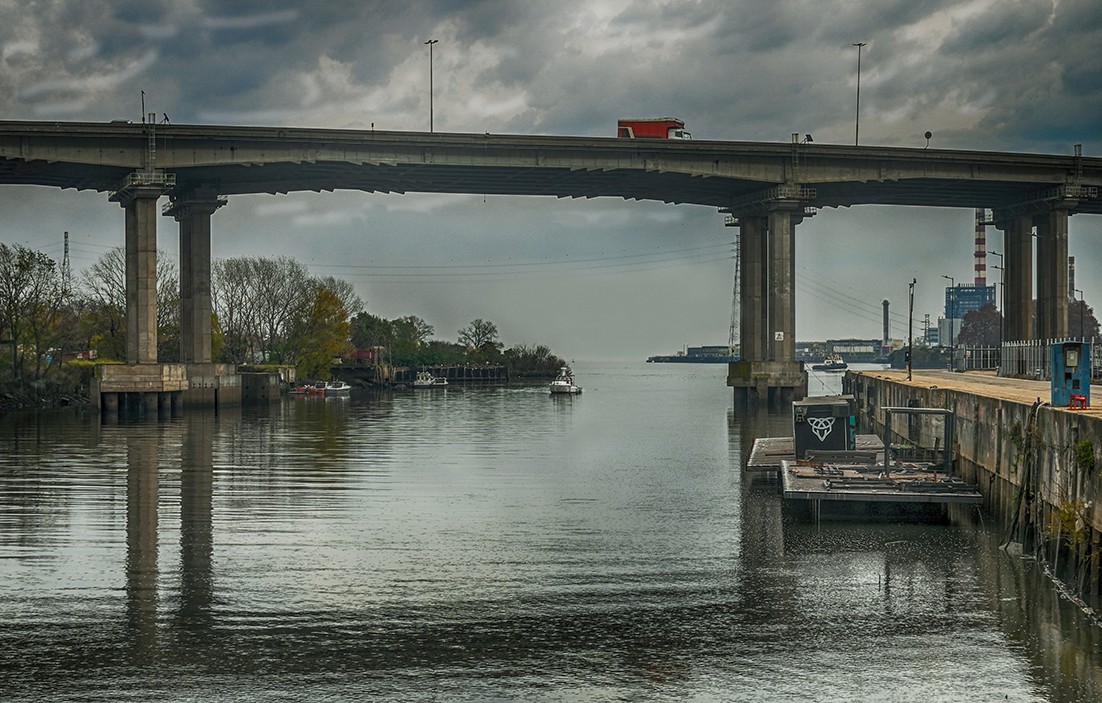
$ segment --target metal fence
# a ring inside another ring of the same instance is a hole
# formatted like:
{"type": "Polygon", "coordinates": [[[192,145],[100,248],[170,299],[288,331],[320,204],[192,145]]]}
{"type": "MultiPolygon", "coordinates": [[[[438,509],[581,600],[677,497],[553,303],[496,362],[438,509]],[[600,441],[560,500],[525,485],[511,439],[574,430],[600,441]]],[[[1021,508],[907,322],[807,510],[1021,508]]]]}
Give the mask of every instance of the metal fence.
{"type": "Polygon", "coordinates": [[[981,347],[965,346],[954,349],[952,365],[953,370],[969,370],[996,369],[1000,368],[1001,350],[996,347],[981,347]]]}
{"type": "MultiPolygon", "coordinates": [[[[1051,346],[1056,343],[1085,340],[1068,339],[1036,340],[1004,342],[1002,346],[1002,353],[997,367],[999,376],[1008,376],[1041,380],[1050,380],[1051,346]]],[[[1091,339],[1090,369],[1092,378],[1099,378],[1102,373],[1102,353],[1096,339],[1091,339]]]]}

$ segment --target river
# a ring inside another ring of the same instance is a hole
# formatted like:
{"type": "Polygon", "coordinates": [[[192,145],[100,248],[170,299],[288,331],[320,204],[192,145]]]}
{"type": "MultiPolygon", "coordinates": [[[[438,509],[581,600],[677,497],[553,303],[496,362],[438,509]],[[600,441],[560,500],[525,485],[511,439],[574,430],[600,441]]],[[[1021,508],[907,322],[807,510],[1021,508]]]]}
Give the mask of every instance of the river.
{"type": "MultiPolygon", "coordinates": [[[[975,513],[947,525],[824,523],[817,526],[785,520],[776,484],[749,481],[739,467],[753,436],[788,433],[787,415],[736,416],[722,365],[577,363],[580,397],[550,397],[544,384],[355,394],[351,398],[296,399],[216,413],[195,411],[162,423],[104,425],[84,410],[0,416],[0,701],[430,701],[1097,701],[1102,699],[1102,631],[1053,589],[1032,564],[999,551],[993,521],[975,513]]],[[[812,375],[811,393],[837,392],[838,375],[812,375]]]]}

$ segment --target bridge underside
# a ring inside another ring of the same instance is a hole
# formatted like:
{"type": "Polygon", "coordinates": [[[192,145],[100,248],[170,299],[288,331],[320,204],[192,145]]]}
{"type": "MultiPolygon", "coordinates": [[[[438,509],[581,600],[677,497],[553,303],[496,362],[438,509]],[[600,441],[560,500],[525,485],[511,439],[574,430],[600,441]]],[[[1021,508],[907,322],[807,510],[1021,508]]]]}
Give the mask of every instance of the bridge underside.
{"type": "Polygon", "coordinates": [[[1102,159],[1062,156],[807,144],[724,142],[394,132],[110,123],[0,122],[0,183],[96,190],[107,193],[126,210],[128,365],[156,365],[156,202],[163,194],[172,198],[164,213],[175,218],[180,225],[182,361],[208,382],[211,363],[210,239],[212,214],[233,194],[347,190],[392,193],[455,193],[550,196],[576,198],[606,197],[704,205],[731,214],[740,229],[742,362],[730,365],[728,380],[738,404],[781,404],[806,395],[807,375],[795,358],[794,227],[817,208],[872,204],[993,209],[997,226],[1005,232],[1007,340],[1032,338],[1033,229],[1037,232],[1038,337],[1064,336],[1067,330],[1067,218],[1073,213],[1102,214],[1097,188],[1102,182],[1102,159]]]}

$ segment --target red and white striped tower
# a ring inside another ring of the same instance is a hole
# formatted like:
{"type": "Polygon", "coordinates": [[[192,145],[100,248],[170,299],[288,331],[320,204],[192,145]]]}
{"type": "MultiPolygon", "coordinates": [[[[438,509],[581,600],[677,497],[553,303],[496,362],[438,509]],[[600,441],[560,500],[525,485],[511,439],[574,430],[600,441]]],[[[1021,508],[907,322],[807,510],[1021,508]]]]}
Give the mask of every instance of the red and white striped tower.
{"type": "Polygon", "coordinates": [[[975,278],[974,283],[977,288],[981,288],[986,286],[986,233],[985,216],[986,210],[978,207],[975,211],[975,251],[974,256],[975,278]]]}

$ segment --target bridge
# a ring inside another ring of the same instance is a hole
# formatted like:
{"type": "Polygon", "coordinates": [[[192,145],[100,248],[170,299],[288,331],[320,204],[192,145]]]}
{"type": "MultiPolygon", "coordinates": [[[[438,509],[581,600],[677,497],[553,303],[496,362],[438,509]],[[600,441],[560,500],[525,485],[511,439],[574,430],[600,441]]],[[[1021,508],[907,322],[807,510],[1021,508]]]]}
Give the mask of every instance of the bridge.
{"type": "Polygon", "coordinates": [[[127,273],[127,365],[100,379],[100,390],[109,394],[140,387],[160,394],[186,391],[199,398],[232,397],[233,372],[211,361],[210,239],[212,215],[235,194],[338,190],[396,193],[421,192],[621,198],[714,206],[740,229],[742,362],[730,365],[728,379],[737,403],[783,403],[806,394],[806,373],[795,359],[794,228],[819,208],[873,204],[991,209],[1004,237],[1006,339],[1030,339],[1033,309],[1033,233],[1036,229],[1038,338],[1061,337],[1067,333],[1068,218],[1075,213],[1102,214],[1102,158],[1055,155],[801,143],[794,134],[791,143],[664,140],[154,124],[150,123],[91,123],[0,121],[0,183],[99,191],[124,208],[127,273]],[[182,368],[157,362],[155,313],[157,202],[167,196],[162,212],[179,222],[180,247],[182,368]]]}

